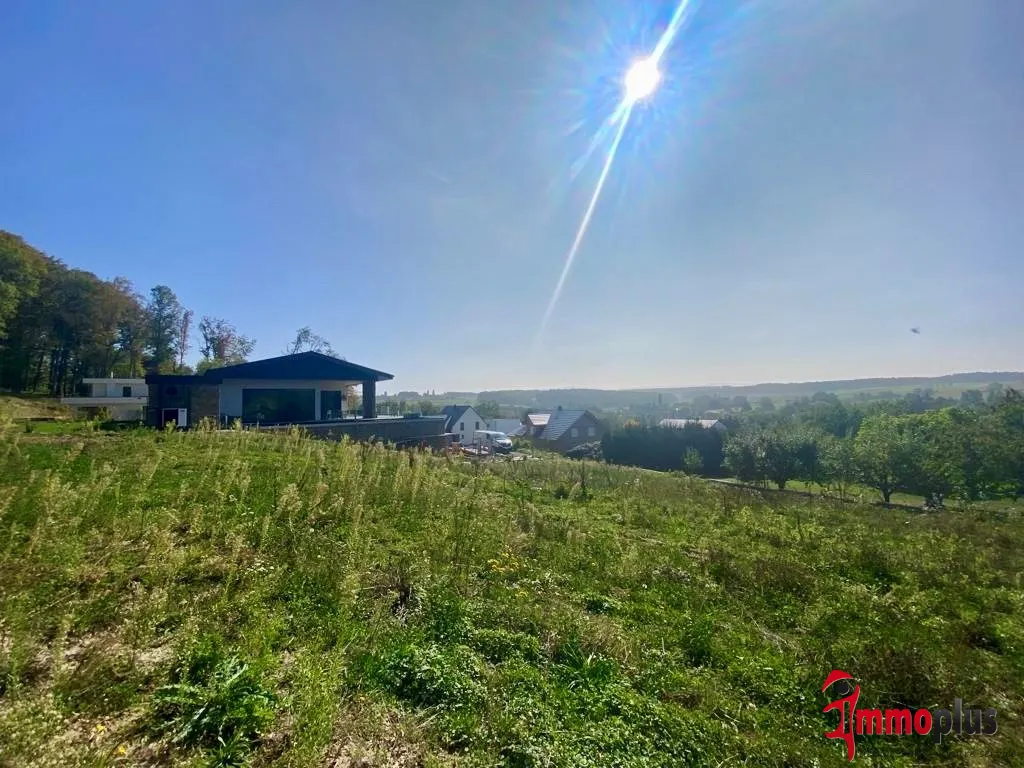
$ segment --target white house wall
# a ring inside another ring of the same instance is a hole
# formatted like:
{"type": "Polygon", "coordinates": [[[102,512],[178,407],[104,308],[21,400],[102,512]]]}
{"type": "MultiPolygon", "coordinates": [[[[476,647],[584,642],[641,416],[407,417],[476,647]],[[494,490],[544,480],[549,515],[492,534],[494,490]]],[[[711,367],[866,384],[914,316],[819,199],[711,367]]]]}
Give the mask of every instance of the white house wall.
{"type": "Polygon", "coordinates": [[[458,442],[464,444],[468,444],[473,442],[475,430],[487,430],[487,423],[473,408],[469,408],[461,415],[457,421],[453,423],[451,430],[454,434],[458,435],[458,442]]]}
{"type": "Polygon", "coordinates": [[[342,391],[348,386],[360,384],[362,382],[342,381],[278,380],[225,380],[219,386],[219,412],[231,419],[243,417],[243,389],[315,389],[315,415],[317,420],[322,419],[321,404],[321,391],[342,391]]]}
{"type": "Polygon", "coordinates": [[[148,396],[148,386],[143,382],[139,382],[127,380],[111,380],[100,383],[91,383],[90,386],[92,397],[102,397],[119,398],[123,396],[123,388],[127,386],[130,387],[132,397],[144,397],[148,396]]]}

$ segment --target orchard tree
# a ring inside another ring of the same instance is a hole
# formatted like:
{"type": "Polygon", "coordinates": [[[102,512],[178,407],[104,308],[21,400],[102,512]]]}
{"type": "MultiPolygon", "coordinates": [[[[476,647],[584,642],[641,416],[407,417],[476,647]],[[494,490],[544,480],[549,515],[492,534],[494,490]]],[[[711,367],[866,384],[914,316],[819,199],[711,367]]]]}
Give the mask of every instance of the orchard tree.
{"type": "Polygon", "coordinates": [[[790,430],[781,427],[761,433],[757,441],[758,450],[756,454],[757,460],[761,466],[760,474],[775,484],[779,490],[784,490],[788,481],[798,477],[801,469],[796,435],[790,430]]]}
{"type": "Polygon", "coordinates": [[[726,441],[724,463],[729,472],[742,482],[754,482],[762,479],[758,473],[758,467],[756,449],[749,433],[737,433],[729,436],[726,441]]]}
{"type": "Polygon", "coordinates": [[[857,479],[857,475],[854,457],[854,441],[850,438],[838,438],[832,435],[825,435],[820,440],[818,445],[820,466],[819,482],[825,487],[836,494],[841,501],[848,498],[850,488],[854,485],[857,479]]]}
{"type": "Polygon", "coordinates": [[[947,408],[923,414],[919,417],[922,447],[924,454],[924,480],[927,486],[926,492],[936,496],[951,495],[968,502],[997,494],[1006,481],[1006,466],[1003,459],[1007,446],[1012,444],[1012,439],[990,415],[973,409],[947,408]]]}
{"type": "Polygon", "coordinates": [[[683,456],[682,467],[684,472],[689,475],[700,475],[704,466],[704,461],[700,451],[693,447],[688,447],[683,456]]]}
{"type": "Polygon", "coordinates": [[[864,419],[854,439],[854,461],[862,481],[870,487],[878,491],[886,505],[890,502],[892,493],[913,483],[921,465],[920,447],[906,417],[899,417],[886,414],[878,414],[864,419]]]}
{"type": "Polygon", "coordinates": [[[798,466],[799,478],[813,485],[823,485],[823,462],[821,446],[826,434],[816,433],[813,429],[802,427],[795,430],[790,437],[798,466]]]}

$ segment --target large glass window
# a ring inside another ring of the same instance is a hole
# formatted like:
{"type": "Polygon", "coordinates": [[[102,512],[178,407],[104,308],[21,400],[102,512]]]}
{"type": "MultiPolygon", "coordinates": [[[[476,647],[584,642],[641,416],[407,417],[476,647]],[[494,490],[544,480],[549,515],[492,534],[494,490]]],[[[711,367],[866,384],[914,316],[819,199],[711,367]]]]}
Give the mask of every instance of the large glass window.
{"type": "Polygon", "coordinates": [[[343,414],[342,408],[343,404],[342,392],[335,390],[321,390],[321,419],[334,419],[341,418],[343,414]]]}
{"type": "Polygon", "coordinates": [[[276,423],[292,423],[315,421],[315,389],[255,389],[245,388],[243,392],[243,422],[276,423]]]}

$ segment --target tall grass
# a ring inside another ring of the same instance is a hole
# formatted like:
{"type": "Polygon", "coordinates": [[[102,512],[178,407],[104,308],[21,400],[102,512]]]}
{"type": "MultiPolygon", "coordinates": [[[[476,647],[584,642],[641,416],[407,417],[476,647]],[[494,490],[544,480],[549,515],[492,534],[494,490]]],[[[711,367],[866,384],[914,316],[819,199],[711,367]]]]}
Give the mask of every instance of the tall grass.
{"type": "Polygon", "coordinates": [[[289,434],[228,431],[29,434],[8,425],[0,435],[0,765],[155,765],[160,764],[629,766],[734,764],[808,766],[841,763],[842,748],[826,740],[821,680],[836,665],[858,676],[866,702],[946,707],[956,698],[999,711],[999,735],[988,739],[862,739],[857,753],[882,765],[1009,765],[1024,751],[1020,714],[1024,661],[1023,523],[1016,513],[920,515],[802,500],[785,502],[684,477],[555,459],[482,465],[366,444],[332,444],[289,434]]]}

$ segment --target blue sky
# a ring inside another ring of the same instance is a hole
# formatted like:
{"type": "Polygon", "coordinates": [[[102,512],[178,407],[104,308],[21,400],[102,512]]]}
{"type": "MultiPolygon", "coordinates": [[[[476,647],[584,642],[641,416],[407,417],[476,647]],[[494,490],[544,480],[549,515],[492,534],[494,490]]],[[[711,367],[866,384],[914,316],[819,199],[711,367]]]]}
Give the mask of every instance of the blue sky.
{"type": "Polygon", "coordinates": [[[633,387],[934,374],[1024,366],[1024,4],[994,0],[954,3],[905,0],[710,2],[699,5],[663,60],[664,83],[653,99],[635,112],[561,299],[542,338],[539,325],[601,166],[601,151],[575,175],[571,172],[620,96],[620,77],[631,59],[652,48],[673,4],[640,0],[446,0],[442,2],[325,0],[185,2],[5,0],[0,27],[0,225],[66,262],[108,278],[123,274],[143,289],[166,282],[195,313],[222,316],[258,340],[256,356],[278,355],[296,328],[309,324],[350,360],[394,372],[396,387],[436,390],[560,386],[633,387]]]}

